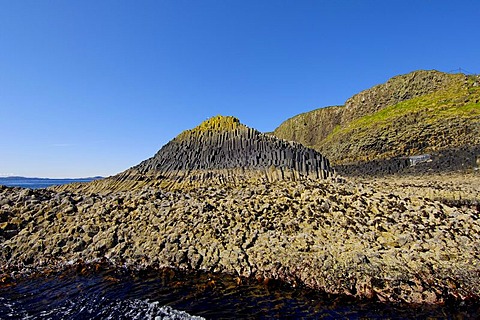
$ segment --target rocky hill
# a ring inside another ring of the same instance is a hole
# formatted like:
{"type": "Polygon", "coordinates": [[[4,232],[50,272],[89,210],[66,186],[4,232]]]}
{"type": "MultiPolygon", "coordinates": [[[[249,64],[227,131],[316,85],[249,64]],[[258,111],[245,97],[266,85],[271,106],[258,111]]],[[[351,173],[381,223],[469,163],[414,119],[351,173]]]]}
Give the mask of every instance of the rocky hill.
{"type": "MultiPolygon", "coordinates": [[[[165,188],[173,185],[184,188],[190,186],[195,186],[206,181],[224,183],[247,179],[264,179],[268,181],[284,180],[321,179],[327,178],[333,173],[328,160],[318,152],[295,142],[291,142],[269,135],[261,133],[240,123],[239,119],[232,117],[217,116],[207,120],[191,130],[186,130],[164,146],[152,157],[118,175],[83,186],[95,191],[106,190],[128,190],[148,185],[153,185],[165,188]]],[[[71,186],[66,186],[62,188],[71,188],[71,186]]]]}
{"type": "MultiPolygon", "coordinates": [[[[480,145],[480,78],[476,76],[469,76],[462,74],[448,74],[436,71],[416,71],[405,75],[397,76],[384,83],[363,91],[347,100],[343,106],[330,107],[319,109],[293,117],[284,122],[274,131],[274,135],[283,139],[296,141],[316,149],[329,158],[333,165],[341,165],[413,156],[428,153],[437,153],[450,152],[457,148],[474,147],[480,145]]],[[[474,154],[470,160],[465,159],[471,168],[474,164],[476,151],[469,151],[468,154],[474,154]]]]}

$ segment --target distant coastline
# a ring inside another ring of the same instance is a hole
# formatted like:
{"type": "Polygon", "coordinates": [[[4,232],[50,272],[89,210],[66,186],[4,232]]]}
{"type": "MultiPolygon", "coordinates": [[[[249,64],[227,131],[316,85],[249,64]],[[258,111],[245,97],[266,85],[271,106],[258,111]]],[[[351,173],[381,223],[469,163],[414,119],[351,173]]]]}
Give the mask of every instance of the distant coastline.
{"type": "Polygon", "coordinates": [[[93,177],[79,178],[45,178],[33,177],[11,176],[5,177],[0,177],[0,184],[9,187],[20,187],[34,189],[46,188],[51,186],[58,185],[62,185],[71,183],[84,182],[90,182],[94,180],[102,179],[104,177],[97,176],[93,177]]]}

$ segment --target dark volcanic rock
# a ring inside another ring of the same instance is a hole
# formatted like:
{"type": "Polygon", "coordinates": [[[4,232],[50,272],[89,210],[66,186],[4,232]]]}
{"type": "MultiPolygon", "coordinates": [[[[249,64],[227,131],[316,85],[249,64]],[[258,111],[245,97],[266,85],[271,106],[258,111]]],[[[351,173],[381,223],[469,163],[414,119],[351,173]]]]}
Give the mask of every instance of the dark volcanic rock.
{"type": "Polygon", "coordinates": [[[477,159],[480,159],[480,144],[473,146],[465,146],[443,150],[435,153],[423,155],[429,159],[416,164],[412,160],[417,157],[399,157],[388,159],[383,159],[364,162],[359,162],[335,166],[335,170],[341,175],[346,176],[380,176],[396,174],[407,175],[419,175],[444,173],[457,171],[462,172],[474,170],[478,170],[477,159]]]}
{"type": "Polygon", "coordinates": [[[275,137],[263,134],[256,130],[242,125],[236,118],[218,116],[208,120],[192,130],[185,131],[167,144],[153,157],[133,168],[142,173],[153,172],[162,172],[240,168],[265,170],[271,167],[284,171],[290,171],[295,170],[300,175],[315,178],[325,178],[332,172],[328,160],[319,153],[300,144],[279,139],[275,137]]]}
{"type": "Polygon", "coordinates": [[[290,142],[258,131],[241,124],[237,118],[232,117],[216,116],[204,122],[195,128],[185,131],[161,148],[156,155],[125,171],[115,176],[89,184],[57,187],[56,190],[71,190],[89,192],[107,192],[123,190],[130,190],[147,186],[153,186],[171,189],[173,184],[178,188],[197,187],[202,184],[214,181],[220,183],[234,182],[260,179],[266,181],[317,179],[324,179],[333,175],[334,171],[331,167],[329,161],[319,152],[295,142],[290,142]]]}

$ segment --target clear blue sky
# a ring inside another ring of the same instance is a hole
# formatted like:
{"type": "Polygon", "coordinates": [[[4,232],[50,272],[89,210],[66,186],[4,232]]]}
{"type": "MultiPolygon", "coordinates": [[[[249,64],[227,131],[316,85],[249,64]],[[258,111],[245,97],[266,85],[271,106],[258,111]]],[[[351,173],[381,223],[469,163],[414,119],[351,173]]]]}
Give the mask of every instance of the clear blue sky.
{"type": "Polygon", "coordinates": [[[480,74],[480,1],[401,0],[382,1],[234,0],[76,1],[0,0],[0,175],[14,175],[52,177],[75,177],[116,174],[155,154],[159,148],[180,133],[217,114],[237,116],[244,124],[262,131],[271,131],[290,116],[325,106],[343,104],[347,98],[362,90],[386,81],[390,77],[420,69],[435,69],[448,72],[459,67],[480,74]]]}

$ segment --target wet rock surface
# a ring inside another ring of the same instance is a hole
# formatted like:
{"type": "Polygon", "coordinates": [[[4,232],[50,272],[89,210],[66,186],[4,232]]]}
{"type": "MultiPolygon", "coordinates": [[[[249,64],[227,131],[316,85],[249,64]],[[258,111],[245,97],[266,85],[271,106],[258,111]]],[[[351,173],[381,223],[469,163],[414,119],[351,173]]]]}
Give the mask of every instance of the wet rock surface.
{"type": "Polygon", "coordinates": [[[403,193],[377,185],[338,179],[270,182],[259,179],[235,184],[214,184],[189,190],[163,189],[148,186],[134,190],[90,195],[67,192],[0,187],[0,264],[4,282],[28,271],[88,261],[106,260],[116,265],[146,268],[172,267],[182,269],[225,273],[262,279],[277,279],[331,293],[364,298],[412,303],[441,303],[451,299],[458,300],[478,299],[480,292],[479,262],[480,228],[478,207],[450,206],[444,203],[403,193]]]}

